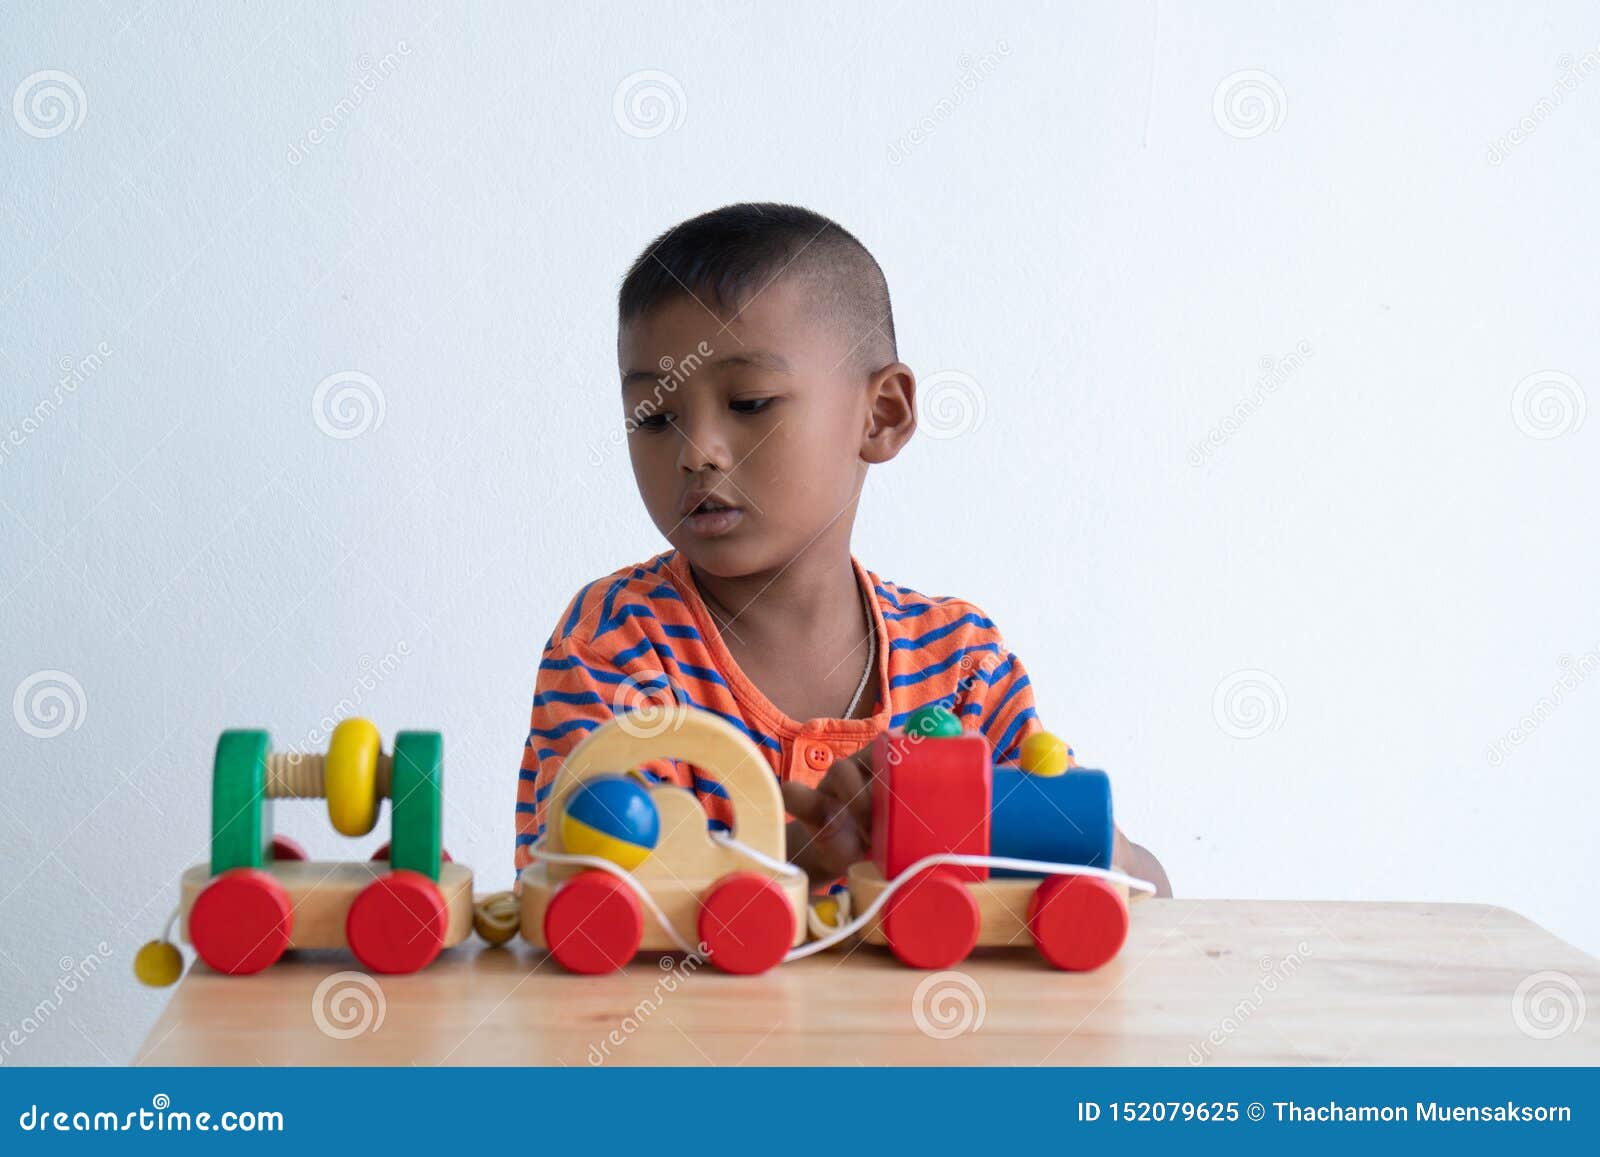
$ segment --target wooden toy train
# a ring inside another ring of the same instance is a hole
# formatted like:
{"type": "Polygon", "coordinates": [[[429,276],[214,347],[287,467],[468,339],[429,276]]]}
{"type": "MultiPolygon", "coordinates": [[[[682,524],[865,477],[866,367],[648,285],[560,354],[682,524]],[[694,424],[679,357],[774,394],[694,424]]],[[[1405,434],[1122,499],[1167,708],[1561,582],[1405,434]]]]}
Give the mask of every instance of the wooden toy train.
{"type": "Polygon", "coordinates": [[[889,948],[902,962],[917,968],[949,968],[978,946],[1005,946],[1030,938],[1047,961],[1061,970],[1093,970],[1115,957],[1129,927],[1128,888],[1152,888],[1110,870],[1114,833],[1109,780],[1103,772],[1072,767],[1068,748],[1048,732],[1028,737],[1019,767],[993,767],[989,743],[941,707],[924,708],[874,743],[872,858],[850,868],[847,891],[858,919],[819,940],[805,943],[808,886],[804,874],[784,861],[784,811],[768,762],[743,733],[709,712],[679,707],[655,711],[647,725],[622,714],[594,731],[570,754],[553,785],[545,834],[521,880],[521,934],[572,971],[593,974],[617,969],[639,951],[697,951],[726,972],[758,973],[856,934],[889,948]],[[723,785],[733,805],[733,827],[728,834],[709,833],[694,795],[682,788],[649,784],[631,769],[665,757],[690,763],[723,785]],[[695,926],[700,940],[692,946],[679,929],[695,926]]]}
{"type": "MultiPolygon", "coordinates": [[[[222,973],[247,974],[267,968],[290,948],[349,948],[366,968],[381,973],[410,973],[428,965],[442,948],[460,943],[473,928],[472,872],[452,862],[441,845],[442,741],[437,732],[399,732],[391,754],[382,753],[378,729],[365,719],[347,719],[333,729],[327,754],[273,754],[266,731],[230,730],[220,736],[214,761],[210,860],[183,873],[179,910],[185,936],[203,962],[222,973]],[[273,832],[272,801],[279,798],[326,798],[332,826],[347,836],[372,832],[385,796],[392,801],[390,839],[368,862],[311,862],[297,843],[273,832]]],[[[153,940],[140,951],[134,969],[149,984],[170,984],[181,970],[181,958],[170,942],[153,940]]]]}
{"type": "MultiPolygon", "coordinates": [[[[184,872],[176,920],[204,963],[224,974],[258,973],[293,948],[347,948],[372,972],[413,973],[476,929],[490,943],[503,943],[516,930],[574,973],[599,974],[619,968],[640,951],[697,953],[725,972],[755,975],[858,934],[915,968],[949,968],[978,946],[1008,946],[1030,938],[1048,963],[1065,970],[1094,970],[1118,954],[1129,928],[1128,889],[1154,890],[1111,869],[1114,832],[1109,781],[1103,772],[1076,768],[1064,743],[1041,731],[1024,742],[1018,767],[993,766],[989,743],[942,707],[925,707],[874,742],[872,857],[848,870],[848,907],[860,914],[807,942],[809,885],[805,873],[785,860],[785,809],[768,761],[743,732],[709,711],[673,707],[617,716],[591,733],[565,760],[552,786],[545,834],[520,878],[520,895],[498,894],[474,905],[472,872],[452,861],[441,845],[442,741],[435,732],[401,732],[387,756],[371,722],[350,718],[334,728],[326,755],[273,754],[265,731],[229,730],[219,738],[214,764],[210,861],[184,872]],[[391,840],[367,862],[310,862],[297,843],[272,831],[272,799],[325,797],[332,826],[350,837],[372,832],[384,797],[391,799],[391,840]],[[692,792],[650,781],[637,768],[660,758],[684,761],[718,782],[733,806],[732,830],[712,833],[692,792]]],[[[135,957],[135,973],[148,984],[172,984],[182,970],[181,953],[165,938],[147,943],[135,957]]]]}

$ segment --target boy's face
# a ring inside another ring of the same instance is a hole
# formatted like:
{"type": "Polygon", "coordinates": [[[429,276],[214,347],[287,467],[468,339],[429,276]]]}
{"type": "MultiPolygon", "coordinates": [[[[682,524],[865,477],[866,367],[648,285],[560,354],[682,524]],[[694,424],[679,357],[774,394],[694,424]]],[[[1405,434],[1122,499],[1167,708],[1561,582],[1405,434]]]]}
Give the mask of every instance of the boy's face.
{"type": "Polygon", "coordinates": [[[626,326],[619,336],[619,358],[630,455],[640,494],[657,529],[700,570],[723,578],[780,569],[808,546],[840,533],[847,543],[865,467],[863,451],[871,423],[869,379],[854,358],[855,335],[846,338],[814,307],[802,285],[781,277],[753,297],[727,325],[692,296],[674,297],[626,326]],[[715,510],[696,511],[697,496],[708,496],[715,510]]]}

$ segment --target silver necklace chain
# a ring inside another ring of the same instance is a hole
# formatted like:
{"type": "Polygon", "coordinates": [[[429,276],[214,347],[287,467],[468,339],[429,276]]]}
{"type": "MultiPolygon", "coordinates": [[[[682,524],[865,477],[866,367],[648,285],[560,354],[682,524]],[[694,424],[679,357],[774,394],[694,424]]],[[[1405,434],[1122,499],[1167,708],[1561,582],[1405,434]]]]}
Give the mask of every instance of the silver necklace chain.
{"type": "MultiPolygon", "coordinates": [[[[868,638],[868,658],[854,694],[842,718],[850,719],[858,706],[876,666],[877,648],[877,633],[870,606],[864,590],[860,590],[863,610],[866,616],[869,631],[868,638]]],[[[720,615],[713,610],[707,601],[704,605],[721,630],[727,630],[731,621],[723,622],[720,615]]]]}
{"type": "Polygon", "coordinates": [[[843,718],[850,719],[853,715],[876,667],[876,656],[877,634],[871,610],[864,589],[862,595],[862,604],[867,620],[869,632],[868,640],[869,644],[867,661],[859,683],[843,718]]]}

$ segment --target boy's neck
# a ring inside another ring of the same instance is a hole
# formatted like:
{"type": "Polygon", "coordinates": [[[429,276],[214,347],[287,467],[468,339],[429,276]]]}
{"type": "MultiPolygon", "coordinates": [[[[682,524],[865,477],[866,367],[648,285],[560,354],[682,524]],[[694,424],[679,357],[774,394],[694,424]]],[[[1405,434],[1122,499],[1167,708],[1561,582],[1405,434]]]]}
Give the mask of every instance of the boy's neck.
{"type": "Polygon", "coordinates": [[[821,638],[860,634],[863,616],[860,590],[846,537],[833,542],[816,541],[782,567],[737,577],[710,576],[689,563],[700,594],[725,636],[765,643],[790,640],[798,634],[821,638]]]}

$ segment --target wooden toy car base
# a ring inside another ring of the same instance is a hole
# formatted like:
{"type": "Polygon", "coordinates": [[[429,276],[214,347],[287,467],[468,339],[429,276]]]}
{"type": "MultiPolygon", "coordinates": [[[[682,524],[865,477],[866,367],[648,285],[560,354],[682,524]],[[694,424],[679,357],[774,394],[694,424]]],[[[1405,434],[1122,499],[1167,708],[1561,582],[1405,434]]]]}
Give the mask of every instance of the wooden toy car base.
{"type": "MultiPolygon", "coordinates": [[[[562,854],[561,821],[568,795],[583,781],[597,775],[624,773],[657,759],[677,759],[717,779],[733,804],[733,837],[759,854],[782,862],[785,854],[784,813],[777,782],[765,757],[743,733],[712,713],[685,707],[666,707],[647,724],[619,715],[590,734],[566,759],[556,777],[548,804],[543,849],[562,854]]],[[[719,882],[738,873],[768,875],[793,910],[792,948],[806,940],[808,883],[803,874],[784,875],[759,867],[735,848],[713,840],[707,828],[705,813],[693,793],[680,787],[658,785],[648,792],[659,813],[660,836],[652,852],[631,873],[682,936],[693,944],[705,905],[719,882]]],[[[560,888],[579,875],[602,870],[536,859],[521,875],[521,935],[539,948],[550,948],[545,935],[546,912],[560,888]]],[[[642,909],[643,928],[636,951],[674,951],[680,946],[647,906],[642,909]]]]}
{"type": "MultiPolygon", "coordinates": [[[[1118,882],[1095,880],[1090,886],[1120,896],[1122,913],[1104,912],[1087,933],[1099,942],[1082,946],[1091,959],[1071,963],[1074,946],[1061,944],[1076,934],[1070,924],[1036,929],[1033,922],[1037,898],[1050,896],[1048,890],[1070,881],[1095,879],[1081,876],[1015,877],[962,880],[935,867],[918,876],[939,875],[934,891],[942,894],[920,897],[925,911],[906,920],[928,926],[894,943],[885,922],[894,920],[896,900],[916,896],[920,884],[915,880],[906,885],[857,934],[860,940],[873,945],[889,945],[903,961],[915,967],[936,968],[952,967],[974,947],[1012,947],[1034,943],[1059,968],[1094,968],[1116,954],[1126,932],[1130,888],[1118,882]]],[[[869,860],[852,864],[847,877],[851,908],[864,913],[889,885],[876,864],[869,860]]]]}
{"type": "MultiPolygon", "coordinates": [[[[293,914],[287,949],[347,949],[345,922],[353,901],[366,887],[389,872],[388,862],[279,861],[261,868],[284,886],[293,914]]],[[[441,863],[438,887],[446,905],[447,921],[442,947],[451,947],[463,941],[473,930],[472,872],[461,864],[441,863]]],[[[181,881],[182,938],[191,943],[187,919],[197,897],[214,878],[207,864],[198,864],[186,870],[181,881]]]]}
{"type": "MultiPolygon", "coordinates": [[[[661,836],[655,849],[631,874],[647,889],[674,927],[692,940],[702,901],[717,881],[730,874],[751,869],[751,861],[732,849],[715,843],[707,833],[704,810],[691,792],[680,787],[656,786],[648,792],[660,815],[661,836]]],[[[547,864],[537,861],[522,873],[521,932],[526,941],[546,949],[543,933],[545,910],[553,893],[566,881],[587,869],[578,866],[547,864]]],[[[808,882],[803,878],[775,877],[796,912],[794,947],[805,941],[808,882]]],[[[640,951],[659,952],[677,950],[676,942],[646,907],[640,951]]],[[[553,851],[561,851],[557,824],[547,828],[546,846],[553,851]]]]}

